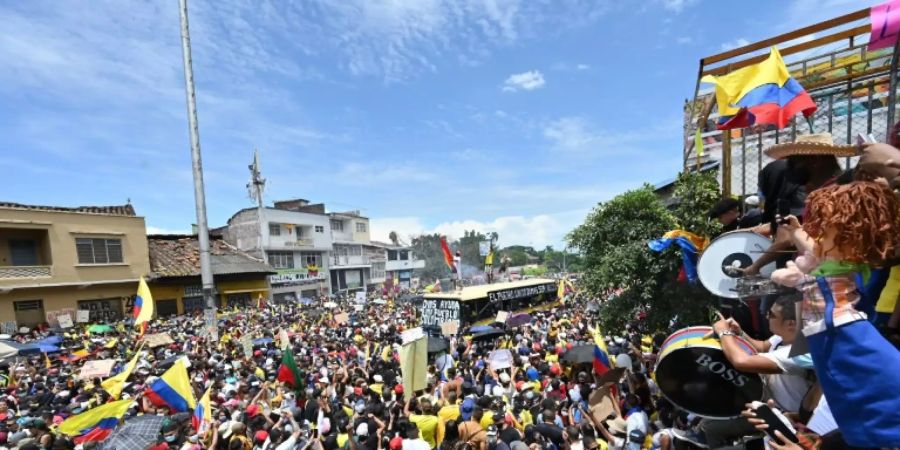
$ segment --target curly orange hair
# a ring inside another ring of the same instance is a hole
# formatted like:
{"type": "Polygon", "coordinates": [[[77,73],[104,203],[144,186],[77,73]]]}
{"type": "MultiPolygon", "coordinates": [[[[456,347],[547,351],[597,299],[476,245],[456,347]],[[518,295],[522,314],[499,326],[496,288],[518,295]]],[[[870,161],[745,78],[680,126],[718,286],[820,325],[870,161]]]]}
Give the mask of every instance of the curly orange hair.
{"type": "Polygon", "coordinates": [[[813,191],[807,198],[809,212],[803,227],[812,238],[819,240],[824,236],[826,230],[834,230],[834,245],[842,254],[842,260],[850,262],[871,264],[876,265],[893,256],[895,250],[900,243],[900,223],[898,223],[898,198],[886,187],[877,183],[865,181],[858,181],[843,185],[833,185],[813,191]]]}

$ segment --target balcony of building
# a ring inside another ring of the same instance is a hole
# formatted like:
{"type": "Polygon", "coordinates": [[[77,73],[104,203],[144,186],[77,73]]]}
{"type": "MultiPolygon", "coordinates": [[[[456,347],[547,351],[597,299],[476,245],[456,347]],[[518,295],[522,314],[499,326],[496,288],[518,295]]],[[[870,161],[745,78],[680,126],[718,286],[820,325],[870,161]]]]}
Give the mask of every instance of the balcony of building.
{"type": "Polygon", "coordinates": [[[331,268],[354,267],[371,266],[371,261],[369,257],[365,255],[332,255],[331,260],[331,268]]]}
{"type": "Polygon", "coordinates": [[[49,232],[45,229],[2,227],[0,231],[0,281],[45,278],[52,277],[52,256],[50,244],[49,232]]]}
{"type": "Polygon", "coordinates": [[[267,249],[280,250],[309,249],[329,249],[331,244],[323,225],[311,225],[301,224],[279,223],[270,222],[268,226],[268,236],[267,249]]]}

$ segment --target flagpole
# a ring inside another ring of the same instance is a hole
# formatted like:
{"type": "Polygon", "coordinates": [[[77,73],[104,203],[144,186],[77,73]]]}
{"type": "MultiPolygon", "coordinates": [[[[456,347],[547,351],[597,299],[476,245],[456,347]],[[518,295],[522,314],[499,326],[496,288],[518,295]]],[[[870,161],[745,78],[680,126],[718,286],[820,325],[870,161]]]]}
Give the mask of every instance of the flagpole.
{"type": "MultiPolygon", "coordinates": [[[[189,31],[187,0],[179,0],[183,61],[186,92],[187,110],[191,149],[195,204],[198,228],[199,255],[201,270],[201,281],[205,307],[208,315],[212,313],[214,317],[216,307],[214,294],[215,288],[211,267],[209,244],[209,232],[208,228],[203,177],[201,153],[195,94],[189,31]]],[[[218,338],[213,328],[214,338],[218,338]]]]}

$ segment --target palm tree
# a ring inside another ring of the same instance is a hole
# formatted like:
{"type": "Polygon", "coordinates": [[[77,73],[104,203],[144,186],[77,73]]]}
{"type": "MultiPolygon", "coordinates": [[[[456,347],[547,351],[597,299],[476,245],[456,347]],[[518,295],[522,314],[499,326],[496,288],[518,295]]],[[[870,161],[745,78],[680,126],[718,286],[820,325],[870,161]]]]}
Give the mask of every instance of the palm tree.
{"type": "Polygon", "coordinates": [[[399,239],[398,235],[395,231],[391,231],[389,234],[389,238],[392,243],[396,246],[399,246],[399,239]]]}

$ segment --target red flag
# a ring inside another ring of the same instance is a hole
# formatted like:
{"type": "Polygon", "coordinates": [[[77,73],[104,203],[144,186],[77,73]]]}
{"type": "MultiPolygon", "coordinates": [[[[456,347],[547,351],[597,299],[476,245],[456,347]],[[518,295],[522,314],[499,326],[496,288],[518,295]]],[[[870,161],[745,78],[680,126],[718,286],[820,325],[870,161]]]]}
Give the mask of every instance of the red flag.
{"type": "Polygon", "coordinates": [[[290,346],[288,346],[282,351],[284,352],[281,365],[280,366],[277,373],[277,380],[287,383],[299,391],[303,389],[303,376],[296,363],[290,346]]]}
{"type": "Polygon", "coordinates": [[[445,262],[450,269],[452,273],[456,273],[456,269],[453,255],[450,249],[445,237],[441,236],[440,240],[441,242],[441,246],[445,262]]]}

